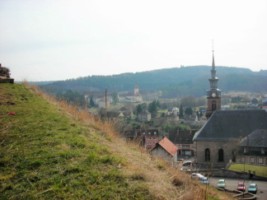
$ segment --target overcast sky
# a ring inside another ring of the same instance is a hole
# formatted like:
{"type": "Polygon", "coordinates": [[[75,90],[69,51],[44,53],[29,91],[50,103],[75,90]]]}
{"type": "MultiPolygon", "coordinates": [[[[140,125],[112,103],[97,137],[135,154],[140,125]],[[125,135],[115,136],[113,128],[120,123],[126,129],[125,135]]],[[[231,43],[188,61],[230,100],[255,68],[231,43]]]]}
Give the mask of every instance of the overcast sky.
{"type": "Polygon", "coordinates": [[[11,74],[17,81],[25,79],[29,81],[52,80],[59,80],[92,75],[107,75],[128,72],[135,72],[166,68],[195,65],[211,65],[212,40],[214,40],[215,58],[216,65],[243,67],[257,71],[261,69],[267,69],[267,0],[0,0],[0,64],[10,68],[11,74]]]}

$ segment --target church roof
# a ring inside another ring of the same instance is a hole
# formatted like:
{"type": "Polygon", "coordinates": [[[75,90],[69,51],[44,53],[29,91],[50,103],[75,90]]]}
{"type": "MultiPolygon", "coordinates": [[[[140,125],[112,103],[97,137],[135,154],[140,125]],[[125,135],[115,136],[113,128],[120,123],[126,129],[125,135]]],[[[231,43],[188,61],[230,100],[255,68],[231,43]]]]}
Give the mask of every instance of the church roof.
{"type": "Polygon", "coordinates": [[[267,147],[267,129],[260,129],[253,131],[253,132],[241,140],[240,145],[241,146],[259,147],[267,147]]]}
{"type": "Polygon", "coordinates": [[[193,141],[208,141],[208,140],[212,141],[225,140],[236,139],[240,139],[246,136],[254,131],[258,129],[267,129],[267,112],[263,110],[229,110],[225,111],[218,111],[214,112],[207,122],[194,136],[193,141]]]}
{"type": "Polygon", "coordinates": [[[170,131],[169,134],[169,139],[175,144],[191,144],[194,142],[192,141],[194,134],[197,132],[195,131],[185,131],[179,130],[178,132],[176,131],[170,131]]]}

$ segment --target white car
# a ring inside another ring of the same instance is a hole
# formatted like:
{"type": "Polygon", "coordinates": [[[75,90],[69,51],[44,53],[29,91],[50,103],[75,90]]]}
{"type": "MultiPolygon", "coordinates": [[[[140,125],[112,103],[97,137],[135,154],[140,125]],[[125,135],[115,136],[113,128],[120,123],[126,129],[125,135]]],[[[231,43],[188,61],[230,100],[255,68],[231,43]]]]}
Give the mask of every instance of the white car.
{"type": "Polygon", "coordinates": [[[201,183],[205,184],[209,184],[209,182],[208,178],[203,175],[199,173],[192,173],[191,176],[192,179],[196,179],[200,181],[201,183]]]}
{"type": "Polygon", "coordinates": [[[192,179],[197,179],[205,177],[201,174],[199,173],[192,173],[191,176],[192,179]]]}
{"type": "Polygon", "coordinates": [[[185,161],[182,165],[181,169],[179,170],[184,171],[191,171],[192,167],[192,161],[185,161]]]}
{"type": "Polygon", "coordinates": [[[224,179],[219,179],[217,183],[217,187],[220,188],[225,189],[225,184],[226,186],[225,181],[224,179]]]}

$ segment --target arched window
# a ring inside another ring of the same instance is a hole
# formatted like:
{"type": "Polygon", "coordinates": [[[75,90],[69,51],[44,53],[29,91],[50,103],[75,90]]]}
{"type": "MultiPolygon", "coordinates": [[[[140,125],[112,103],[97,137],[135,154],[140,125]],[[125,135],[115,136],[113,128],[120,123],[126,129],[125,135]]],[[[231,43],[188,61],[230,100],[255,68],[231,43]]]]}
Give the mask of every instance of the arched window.
{"type": "Polygon", "coordinates": [[[211,149],[207,148],[205,150],[205,161],[208,162],[210,161],[210,150],[211,149]]]}
{"type": "Polygon", "coordinates": [[[236,153],[233,149],[232,154],[232,161],[235,162],[236,162],[236,153]]]}
{"type": "Polygon", "coordinates": [[[224,153],[223,149],[219,149],[218,152],[218,162],[224,162],[224,153]]]}
{"type": "Polygon", "coordinates": [[[215,111],[216,109],[216,101],[212,101],[212,111],[215,111]]]}

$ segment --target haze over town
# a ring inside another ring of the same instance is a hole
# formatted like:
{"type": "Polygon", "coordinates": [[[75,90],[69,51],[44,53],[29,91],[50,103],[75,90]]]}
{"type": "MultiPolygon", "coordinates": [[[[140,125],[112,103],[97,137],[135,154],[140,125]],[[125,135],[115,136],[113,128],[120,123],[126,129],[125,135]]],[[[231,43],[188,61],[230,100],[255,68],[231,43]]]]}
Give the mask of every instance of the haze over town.
{"type": "Polygon", "coordinates": [[[226,1],[212,0],[166,1],[138,0],[134,1],[116,0],[112,1],[60,0],[56,1],[48,0],[40,1],[28,0],[20,1],[0,0],[0,23],[1,27],[0,38],[0,62],[5,66],[11,69],[12,75],[17,81],[26,79],[30,81],[59,80],[90,75],[105,75],[129,72],[134,72],[173,67],[196,65],[211,65],[211,59],[212,39],[214,43],[216,65],[243,67],[256,71],[267,68],[267,28],[266,24],[267,18],[267,0],[250,1],[246,0],[226,1]]]}

